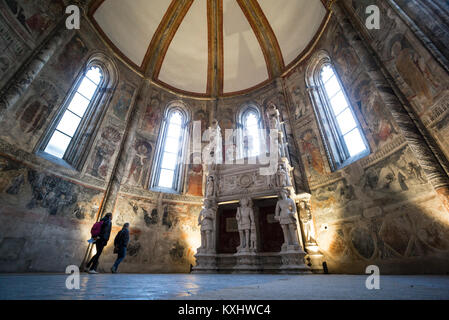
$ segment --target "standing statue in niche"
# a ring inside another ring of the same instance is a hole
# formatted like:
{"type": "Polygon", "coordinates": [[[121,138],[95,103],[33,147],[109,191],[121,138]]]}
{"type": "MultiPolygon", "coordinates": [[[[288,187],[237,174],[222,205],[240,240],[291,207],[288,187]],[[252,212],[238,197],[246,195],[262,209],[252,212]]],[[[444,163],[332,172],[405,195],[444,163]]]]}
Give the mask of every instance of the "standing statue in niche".
{"type": "Polygon", "coordinates": [[[208,131],[209,133],[209,148],[208,150],[209,152],[208,157],[209,155],[208,163],[212,163],[213,164],[217,163],[221,163],[221,129],[217,120],[214,119],[211,124],[208,131]]]}
{"type": "Polygon", "coordinates": [[[248,251],[251,249],[255,249],[255,247],[252,247],[250,242],[251,238],[250,235],[252,226],[255,225],[254,214],[252,207],[250,205],[250,198],[242,198],[240,201],[240,206],[237,210],[236,218],[237,220],[240,239],[240,246],[237,248],[238,252],[243,251],[248,251]]]}
{"type": "Polygon", "coordinates": [[[284,141],[284,136],[282,130],[280,118],[280,114],[278,110],[274,104],[271,104],[267,109],[267,114],[269,121],[270,130],[277,130],[277,139],[278,143],[279,155],[281,157],[286,157],[284,141]]]}
{"type": "Polygon", "coordinates": [[[205,201],[204,207],[200,213],[198,219],[198,225],[200,225],[201,237],[201,248],[207,251],[214,248],[213,241],[213,234],[214,220],[215,212],[210,202],[209,201],[205,201]]]}
{"type": "Polygon", "coordinates": [[[288,172],[284,163],[280,163],[278,166],[278,170],[277,170],[275,179],[277,188],[278,187],[285,187],[290,186],[292,185],[290,181],[290,176],[288,172]]]}
{"type": "Polygon", "coordinates": [[[309,204],[305,201],[301,201],[300,205],[300,209],[301,213],[300,214],[301,220],[303,227],[305,239],[305,243],[308,244],[316,244],[315,233],[312,214],[311,213],[311,209],[309,204]]]}
{"type": "Polygon", "coordinates": [[[299,244],[298,241],[297,226],[296,213],[297,213],[295,201],[290,198],[290,193],[288,189],[284,189],[280,191],[281,199],[277,203],[275,213],[275,219],[279,221],[284,235],[284,242],[283,247],[292,245],[296,246],[299,244]]]}
{"type": "Polygon", "coordinates": [[[209,177],[208,175],[206,186],[206,198],[213,197],[215,196],[215,185],[214,176],[210,175],[209,177]]]}

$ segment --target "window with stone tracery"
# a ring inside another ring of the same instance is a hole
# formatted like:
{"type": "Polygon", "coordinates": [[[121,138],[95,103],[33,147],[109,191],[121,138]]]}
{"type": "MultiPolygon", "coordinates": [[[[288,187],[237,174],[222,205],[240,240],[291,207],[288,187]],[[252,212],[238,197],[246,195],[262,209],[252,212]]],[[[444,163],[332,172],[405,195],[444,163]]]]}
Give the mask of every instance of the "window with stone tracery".
{"type": "Polygon", "coordinates": [[[341,82],[327,54],[321,52],[316,55],[308,69],[308,75],[307,79],[309,92],[317,118],[332,170],[337,170],[369,154],[369,147],[363,132],[351,106],[341,82]]]}
{"type": "Polygon", "coordinates": [[[165,118],[162,124],[158,144],[158,151],[156,159],[156,164],[153,170],[153,175],[151,181],[151,188],[155,190],[170,192],[181,192],[183,173],[183,165],[186,152],[188,115],[183,107],[176,104],[168,107],[165,118]]]}
{"type": "Polygon", "coordinates": [[[76,91],[68,104],[68,106],[59,120],[43,152],[45,152],[58,158],[63,159],[69,146],[77,132],[89,106],[93,100],[94,100],[102,81],[103,75],[101,69],[97,66],[92,66],[85,74],[78,85],[76,91]]]}
{"type": "Polygon", "coordinates": [[[259,111],[256,107],[250,106],[242,110],[240,114],[239,129],[239,152],[240,158],[247,158],[256,157],[260,155],[261,151],[261,119],[259,111]]]}
{"type": "Polygon", "coordinates": [[[117,77],[115,66],[111,63],[107,57],[101,54],[98,54],[91,57],[85,67],[76,80],[65,100],[40,142],[37,149],[40,154],[49,158],[50,160],[61,161],[79,170],[87,158],[86,148],[90,147],[94,135],[98,130],[102,116],[105,111],[108,99],[113,94],[113,90],[107,90],[115,87],[117,77]]]}

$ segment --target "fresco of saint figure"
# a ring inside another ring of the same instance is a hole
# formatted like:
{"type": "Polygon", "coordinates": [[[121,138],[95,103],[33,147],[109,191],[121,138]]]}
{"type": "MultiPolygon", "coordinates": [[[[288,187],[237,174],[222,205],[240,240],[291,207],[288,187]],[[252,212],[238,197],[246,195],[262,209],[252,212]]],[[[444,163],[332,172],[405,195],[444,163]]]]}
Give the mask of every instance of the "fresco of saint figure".
{"type": "Polygon", "coordinates": [[[428,69],[424,60],[412,49],[399,41],[397,41],[392,44],[391,51],[392,56],[395,60],[395,65],[399,74],[405,82],[414,93],[422,104],[430,106],[429,105],[433,104],[433,99],[432,86],[438,87],[428,69]]]}
{"type": "Polygon", "coordinates": [[[307,160],[307,164],[312,174],[314,173],[322,176],[325,172],[324,164],[319,147],[317,138],[316,137],[311,130],[307,130],[301,137],[301,147],[304,154],[307,160]]]}
{"type": "Polygon", "coordinates": [[[148,142],[141,140],[137,140],[134,147],[135,154],[128,175],[127,179],[127,183],[134,185],[144,185],[144,180],[148,173],[150,165],[150,161],[152,150],[152,146],[148,142]]]}

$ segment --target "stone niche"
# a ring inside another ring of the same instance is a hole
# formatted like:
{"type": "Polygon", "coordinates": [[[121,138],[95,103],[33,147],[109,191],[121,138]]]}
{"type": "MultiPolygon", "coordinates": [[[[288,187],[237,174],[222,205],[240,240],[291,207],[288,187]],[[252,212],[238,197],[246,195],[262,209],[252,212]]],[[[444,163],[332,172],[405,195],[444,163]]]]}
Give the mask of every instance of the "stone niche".
{"type": "Polygon", "coordinates": [[[261,169],[268,165],[253,164],[247,159],[243,160],[248,164],[227,164],[213,163],[207,166],[206,193],[203,209],[199,216],[198,222],[201,227],[201,236],[202,242],[195,255],[196,265],[193,269],[192,273],[288,273],[301,274],[314,272],[318,273],[322,272],[323,257],[315,240],[315,232],[310,204],[310,194],[294,188],[292,169],[285,153],[280,152],[276,165],[268,174],[261,169]]]}

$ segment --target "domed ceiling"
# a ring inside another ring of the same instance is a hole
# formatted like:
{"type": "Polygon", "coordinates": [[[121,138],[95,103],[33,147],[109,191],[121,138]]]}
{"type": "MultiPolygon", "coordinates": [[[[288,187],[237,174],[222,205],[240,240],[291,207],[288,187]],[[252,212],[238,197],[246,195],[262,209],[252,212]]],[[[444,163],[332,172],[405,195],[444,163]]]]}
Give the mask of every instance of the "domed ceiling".
{"type": "Polygon", "coordinates": [[[126,61],[139,71],[159,84],[179,92],[201,96],[220,96],[241,93],[259,86],[280,75],[301,58],[314,42],[325,24],[328,13],[321,0],[130,0],[96,0],[89,11],[90,19],[111,47],[126,61]]]}

